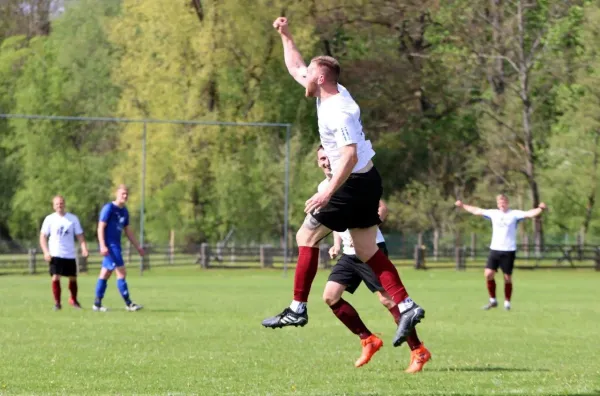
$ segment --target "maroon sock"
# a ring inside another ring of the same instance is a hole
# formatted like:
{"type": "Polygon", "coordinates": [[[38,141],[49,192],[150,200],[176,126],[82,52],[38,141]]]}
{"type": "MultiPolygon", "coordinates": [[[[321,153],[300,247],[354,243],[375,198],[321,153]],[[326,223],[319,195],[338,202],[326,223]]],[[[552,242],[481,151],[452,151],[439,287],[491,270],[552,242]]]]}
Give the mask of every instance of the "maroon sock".
{"type": "Polygon", "coordinates": [[[421,343],[417,335],[416,329],[413,329],[411,333],[407,336],[406,341],[411,351],[416,349],[420,347],[421,343]]]}
{"type": "Polygon", "coordinates": [[[360,317],[354,307],[344,300],[340,299],[339,301],[332,305],[330,307],[333,312],[342,323],[353,333],[357,335],[362,339],[366,339],[372,334],[365,325],[362,321],[360,317]]]}
{"type": "Polygon", "coordinates": [[[394,301],[398,304],[408,298],[408,294],[401,280],[398,272],[394,265],[382,251],[379,248],[377,251],[367,262],[377,276],[381,284],[394,301]]]}
{"type": "Polygon", "coordinates": [[[76,280],[70,280],[69,283],[69,289],[71,294],[71,298],[75,301],[77,301],[77,299],[78,285],[76,280]]]}
{"type": "Polygon", "coordinates": [[[318,265],[319,249],[316,247],[312,247],[300,246],[296,269],[295,268],[294,287],[294,301],[307,302],[312,283],[317,273],[318,265]]]}
{"type": "Polygon", "coordinates": [[[505,283],[504,287],[505,299],[506,301],[510,301],[511,300],[512,292],[512,283],[505,283]]]}
{"type": "Polygon", "coordinates": [[[52,289],[55,301],[56,304],[60,304],[61,298],[61,289],[60,280],[55,280],[53,281],[52,282],[52,289]]]}
{"type": "Polygon", "coordinates": [[[400,323],[399,322],[400,317],[401,315],[398,307],[397,305],[390,309],[389,310],[393,317],[396,324],[400,323]]]}
{"type": "Polygon", "coordinates": [[[493,280],[487,280],[487,287],[490,298],[496,298],[496,285],[495,280],[491,279],[493,280]]]}

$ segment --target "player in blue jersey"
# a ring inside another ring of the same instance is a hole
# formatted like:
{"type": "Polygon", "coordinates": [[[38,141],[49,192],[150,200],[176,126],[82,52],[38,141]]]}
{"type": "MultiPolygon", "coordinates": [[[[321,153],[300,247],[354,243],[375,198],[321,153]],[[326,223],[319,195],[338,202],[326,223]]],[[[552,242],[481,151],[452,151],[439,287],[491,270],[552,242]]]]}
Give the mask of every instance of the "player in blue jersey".
{"type": "Polygon", "coordinates": [[[126,280],[126,272],[121,247],[121,235],[123,230],[131,242],[139,252],[140,256],[144,256],[144,251],[136,239],[129,225],[129,214],[125,205],[128,199],[128,188],[124,185],[120,185],[117,190],[115,201],[105,204],[100,213],[97,231],[101,254],[104,256],[100,273],[96,287],[96,296],[93,308],[94,311],[99,311],[104,312],[108,309],[101,304],[107,287],[107,281],[115,270],[117,277],[117,287],[126,304],[127,311],[138,311],[143,307],[132,302],[130,297],[126,280]]]}

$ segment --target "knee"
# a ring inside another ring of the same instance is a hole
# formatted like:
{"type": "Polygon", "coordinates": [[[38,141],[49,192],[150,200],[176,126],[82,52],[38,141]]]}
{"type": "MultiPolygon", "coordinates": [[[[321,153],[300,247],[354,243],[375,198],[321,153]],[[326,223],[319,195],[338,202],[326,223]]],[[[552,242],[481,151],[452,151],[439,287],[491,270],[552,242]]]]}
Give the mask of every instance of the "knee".
{"type": "Polygon", "coordinates": [[[323,301],[329,306],[331,306],[335,304],[339,301],[340,297],[341,296],[336,295],[336,293],[331,293],[326,290],[325,291],[323,294],[323,301]]]}
{"type": "Polygon", "coordinates": [[[297,231],[296,238],[297,246],[311,247],[315,247],[317,245],[318,241],[314,232],[302,226],[298,232],[297,231]]]}
{"type": "Polygon", "coordinates": [[[60,279],[60,275],[53,275],[51,279],[53,280],[51,281],[59,281],[60,279]]]}
{"type": "Polygon", "coordinates": [[[77,280],[77,278],[73,276],[70,276],[69,278],[69,282],[76,282],[77,280]]]}
{"type": "Polygon", "coordinates": [[[512,283],[512,279],[511,275],[505,275],[504,278],[505,283],[510,284],[512,283]]]}
{"type": "Polygon", "coordinates": [[[493,280],[494,278],[494,271],[485,269],[487,270],[484,272],[484,276],[486,280],[493,280]]]}

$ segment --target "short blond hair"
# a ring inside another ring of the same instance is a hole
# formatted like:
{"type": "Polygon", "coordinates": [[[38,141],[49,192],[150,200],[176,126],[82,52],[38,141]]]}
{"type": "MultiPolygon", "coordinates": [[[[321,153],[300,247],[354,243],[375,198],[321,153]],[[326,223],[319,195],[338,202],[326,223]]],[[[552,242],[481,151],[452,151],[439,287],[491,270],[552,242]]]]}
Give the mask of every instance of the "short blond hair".
{"type": "Polygon", "coordinates": [[[502,193],[503,194],[499,194],[496,196],[496,200],[498,200],[502,199],[507,201],[509,200],[507,196],[508,195],[506,195],[502,193]]]}
{"type": "Polygon", "coordinates": [[[323,69],[326,79],[334,83],[338,83],[339,77],[341,72],[341,68],[339,62],[334,58],[330,56],[317,56],[311,60],[311,62],[323,69]]]}

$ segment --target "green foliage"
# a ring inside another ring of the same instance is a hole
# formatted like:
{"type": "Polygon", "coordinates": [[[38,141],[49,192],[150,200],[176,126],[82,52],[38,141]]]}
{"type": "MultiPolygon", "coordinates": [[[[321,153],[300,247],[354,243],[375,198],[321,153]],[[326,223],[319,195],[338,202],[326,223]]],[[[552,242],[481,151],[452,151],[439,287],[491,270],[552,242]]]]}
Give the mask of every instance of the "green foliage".
{"type": "MultiPolygon", "coordinates": [[[[545,217],[546,232],[600,234],[599,211],[595,203],[599,121],[598,36],[600,5],[585,1],[567,3],[556,0],[500,2],[432,1],[403,3],[387,0],[326,0],[309,4],[267,0],[182,1],[81,0],[66,3],[64,12],[53,19],[49,35],[38,36],[14,22],[0,24],[0,110],[6,113],[218,121],[292,123],[290,175],[289,240],[304,218],[304,203],[314,192],[323,174],[314,164],[318,136],[314,99],[304,99],[303,90],[286,72],[281,43],[270,22],[282,12],[289,17],[293,36],[306,61],[323,53],[337,57],[342,65],[341,81],[360,104],[365,132],[376,148],[375,161],[384,181],[385,199],[389,200],[390,218],[385,227],[388,232],[442,231],[442,240],[452,240],[454,234],[485,230],[488,225],[467,216],[457,216],[452,204],[458,198],[479,206],[493,206],[496,192],[511,194],[513,205],[527,210],[533,204],[535,193],[552,208],[545,217]],[[27,36],[9,35],[21,29],[27,36]]],[[[237,241],[281,243],[284,220],[285,128],[184,125],[171,123],[146,124],[145,240],[164,244],[174,230],[177,244],[220,240],[234,227],[237,241]]],[[[0,120],[0,238],[34,239],[42,217],[50,210],[50,198],[58,192],[66,196],[69,209],[79,215],[89,235],[93,233],[98,211],[118,183],[129,184],[132,225],[138,225],[141,202],[143,124],[0,120]]]]}

